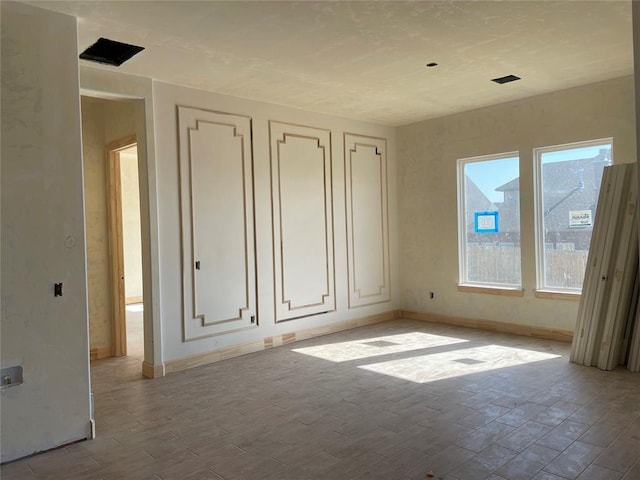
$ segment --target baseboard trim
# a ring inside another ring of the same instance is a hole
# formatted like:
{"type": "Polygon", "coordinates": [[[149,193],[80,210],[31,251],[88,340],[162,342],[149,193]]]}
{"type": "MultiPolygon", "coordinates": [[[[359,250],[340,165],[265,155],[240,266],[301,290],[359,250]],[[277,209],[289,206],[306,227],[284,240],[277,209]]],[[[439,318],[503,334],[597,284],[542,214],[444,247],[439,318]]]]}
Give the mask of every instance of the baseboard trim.
{"type": "Polygon", "coordinates": [[[142,367],[142,371],[143,377],[153,379],[165,376],[165,364],[154,365],[147,362],[143,360],[142,367]]]}
{"type": "Polygon", "coordinates": [[[125,302],[126,305],[132,304],[143,303],[143,297],[141,296],[135,296],[131,297],[126,297],[125,302]]]}
{"type": "Polygon", "coordinates": [[[111,345],[106,347],[98,347],[90,348],[90,360],[92,361],[110,357],[112,356],[112,349],[111,345]]]}
{"type": "Polygon", "coordinates": [[[173,373],[255,352],[315,337],[395,319],[400,318],[400,310],[392,310],[383,313],[337,322],[325,326],[285,333],[280,335],[264,338],[256,341],[219,349],[204,353],[165,362],[165,374],[173,373]]]}
{"type": "Polygon", "coordinates": [[[533,337],[542,339],[555,340],[565,342],[571,342],[573,338],[573,332],[571,331],[541,327],[535,327],[494,321],[488,320],[449,316],[440,314],[424,312],[419,312],[407,310],[401,310],[401,318],[403,318],[459,326],[510,334],[533,337]]]}

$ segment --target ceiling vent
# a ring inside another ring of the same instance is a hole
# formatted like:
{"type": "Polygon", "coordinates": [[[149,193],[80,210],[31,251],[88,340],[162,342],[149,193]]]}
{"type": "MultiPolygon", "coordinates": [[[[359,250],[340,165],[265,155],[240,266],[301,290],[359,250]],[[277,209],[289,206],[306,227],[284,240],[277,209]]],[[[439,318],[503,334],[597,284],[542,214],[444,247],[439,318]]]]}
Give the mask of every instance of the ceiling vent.
{"type": "Polygon", "coordinates": [[[490,80],[492,81],[499,84],[503,84],[515,81],[522,79],[521,78],[514,75],[509,75],[501,77],[490,80]]]}
{"type": "Polygon", "coordinates": [[[79,58],[81,59],[109,65],[119,66],[144,49],[144,47],[137,46],[103,38],[99,38],[99,40],[80,54],[79,58]]]}

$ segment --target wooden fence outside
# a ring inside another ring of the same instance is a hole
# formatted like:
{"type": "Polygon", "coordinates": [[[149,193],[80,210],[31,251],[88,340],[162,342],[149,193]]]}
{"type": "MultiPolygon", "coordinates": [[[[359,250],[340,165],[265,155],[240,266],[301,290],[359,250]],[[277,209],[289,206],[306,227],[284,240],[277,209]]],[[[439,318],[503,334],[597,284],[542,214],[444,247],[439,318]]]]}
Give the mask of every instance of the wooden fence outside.
{"type": "MultiPolygon", "coordinates": [[[[512,246],[490,245],[469,244],[467,248],[467,270],[468,280],[474,282],[488,282],[502,284],[521,284],[521,259],[520,248],[512,246]]],[[[588,250],[553,250],[549,249],[545,251],[546,273],[546,285],[551,287],[572,288],[581,288],[587,261],[588,250]]]]}

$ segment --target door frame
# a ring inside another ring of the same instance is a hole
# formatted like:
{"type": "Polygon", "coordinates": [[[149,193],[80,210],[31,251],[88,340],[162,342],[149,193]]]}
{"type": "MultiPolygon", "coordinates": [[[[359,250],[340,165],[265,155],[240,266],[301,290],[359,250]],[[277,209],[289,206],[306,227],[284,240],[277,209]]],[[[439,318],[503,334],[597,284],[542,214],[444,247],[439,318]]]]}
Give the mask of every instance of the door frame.
{"type": "Polygon", "coordinates": [[[120,152],[133,146],[137,145],[136,135],[129,135],[106,145],[105,152],[107,203],[109,257],[110,283],[112,311],[112,334],[113,338],[112,347],[112,356],[123,356],[127,355],[125,295],[124,249],[123,234],[120,163],[120,152]]]}
{"type": "Polygon", "coordinates": [[[160,244],[158,181],[159,173],[157,164],[155,143],[154,86],[153,79],[98,69],[84,65],[79,65],[80,81],[80,91],[82,95],[110,100],[135,103],[135,120],[137,139],[141,219],[144,321],[144,360],[141,367],[142,375],[147,378],[157,378],[165,375],[162,335],[160,244]]]}

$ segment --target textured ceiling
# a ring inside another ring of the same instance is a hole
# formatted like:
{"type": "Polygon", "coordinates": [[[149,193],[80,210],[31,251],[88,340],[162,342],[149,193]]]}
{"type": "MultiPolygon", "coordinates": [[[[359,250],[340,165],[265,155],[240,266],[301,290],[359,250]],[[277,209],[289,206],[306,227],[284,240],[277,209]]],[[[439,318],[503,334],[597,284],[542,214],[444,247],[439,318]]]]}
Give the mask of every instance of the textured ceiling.
{"type": "Polygon", "coordinates": [[[127,1],[31,1],[27,3],[78,16],[79,48],[81,52],[101,36],[147,48],[121,67],[102,67],[220,93],[389,125],[400,125],[552,91],[633,74],[631,2],[615,1],[492,1],[404,2],[365,1],[361,2],[127,1]],[[523,80],[500,86],[489,80],[509,74],[519,75],[523,80]],[[438,62],[438,67],[425,68],[427,62],[438,62]]]}

